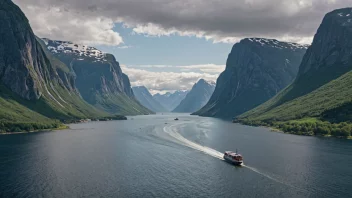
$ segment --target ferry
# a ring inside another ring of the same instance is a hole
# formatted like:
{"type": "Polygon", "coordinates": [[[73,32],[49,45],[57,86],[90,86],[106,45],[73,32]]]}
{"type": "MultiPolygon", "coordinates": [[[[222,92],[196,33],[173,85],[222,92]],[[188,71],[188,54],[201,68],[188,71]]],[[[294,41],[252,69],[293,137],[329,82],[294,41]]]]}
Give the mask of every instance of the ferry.
{"type": "Polygon", "coordinates": [[[234,165],[239,166],[243,164],[243,158],[241,154],[237,153],[237,149],[236,152],[231,151],[227,151],[225,152],[223,157],[225,161],[226,161],[234,165]]]}

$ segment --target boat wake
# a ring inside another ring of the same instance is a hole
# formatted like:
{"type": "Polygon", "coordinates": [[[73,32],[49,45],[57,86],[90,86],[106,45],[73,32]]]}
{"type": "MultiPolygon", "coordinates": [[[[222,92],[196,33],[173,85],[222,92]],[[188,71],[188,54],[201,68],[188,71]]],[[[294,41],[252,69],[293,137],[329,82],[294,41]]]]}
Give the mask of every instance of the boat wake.
{"type": "Polygon", "coordinates": [[[223,160],[223,153],[208,147],[200,145],[185,138],[180,134],[178,133],[176,127],[175,129],[175,125],[170,125],[172,126],[166,126],[164,127],[164,131],[170,135],[172,137],[179,141],[179,143],[183,144],[183,145],[194,149],[202,152],[218,159],[223,160]]]}
{"type": "MultiPolygon", "coordinates": [[[[211,148],[204,146],[198,144],[187,139],[181,135],[178,131],[176,127],[176,125],[169,125],[171,126],[166,126],[163,128],[164,132],[165,132],[176,140],[181,144],[188,147],[202,152],[218,159],[223,160],[223,153],[211,148]]],[[[260,175],[278,183],[279,183],[295,188],[297,187],[295,187],[271,176],[258,170],[255,168],[242,164],[241,166],[246,168],[260,175]]]]}

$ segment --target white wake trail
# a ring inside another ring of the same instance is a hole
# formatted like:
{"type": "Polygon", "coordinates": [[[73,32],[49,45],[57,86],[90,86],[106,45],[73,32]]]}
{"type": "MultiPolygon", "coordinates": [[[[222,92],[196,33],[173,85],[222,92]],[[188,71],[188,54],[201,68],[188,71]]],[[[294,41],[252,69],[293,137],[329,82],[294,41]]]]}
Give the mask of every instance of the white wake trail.
{"type": "MultiPolygon", "coordinates": [[[[224,161],[223,157],[223,153],[208,147],[200,145],[187,139],[180,134],[175,127],[177,125],[172,125],[170,126],[166,126],[162,129],[172,137],[176,139],[180,143],[186,146],[202,152],[209,155],[224,161]]],[[[265,177],[278,183],[279,183],[298,189],[298,188],[279,180],[252,167],[251,167],[244,164],[241,166],[247,168],[250,170],[265,177]]]]}
{"type": "Polygon", "coordinates": [[[177,140],[181,143],[186,146],[202,152],[219,159],[222,160],[223,160],[223,153],[220,152],[211,148],[200,145],[189,140],[185,138],[175,130],[171,129],[175,126],[173,124],[172,126],[168,126],[164,127],[164,131],[177,140]]]}

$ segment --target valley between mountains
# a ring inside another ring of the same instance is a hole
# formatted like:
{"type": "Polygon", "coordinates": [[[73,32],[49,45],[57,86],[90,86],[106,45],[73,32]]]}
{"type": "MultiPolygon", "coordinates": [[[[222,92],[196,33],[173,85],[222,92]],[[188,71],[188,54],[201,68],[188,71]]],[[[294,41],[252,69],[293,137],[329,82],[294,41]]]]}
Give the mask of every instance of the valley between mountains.
{"type": "Polygon", "coordinates": [[[147,115],[162,112],[187,113],[200,116],[214,117],[248,125],[270,127],[284,132],[302,135],[314,135],[331,136],[347,138],[351,136],[352,126],[352,8],[344,8],[331,11],[325,15],[311,45],[307,45],[264,38],[245,38],[233,45],[226,62],[226,67],[215,82],[199,78],[189,90],[178,90],[171,92],[151,94],[150,89],[144,85],[135,86],[124,71],[115,56],[88,45],[46,38],[40,38],[35,35],[25,14],[10,0],[2,0],[0,4],[0,93],[0,132],[5,133],[12,132],[33,131],[62,128],[64,124],[92,120],[115,120],[126,119],[126,116],[147,115]]]}

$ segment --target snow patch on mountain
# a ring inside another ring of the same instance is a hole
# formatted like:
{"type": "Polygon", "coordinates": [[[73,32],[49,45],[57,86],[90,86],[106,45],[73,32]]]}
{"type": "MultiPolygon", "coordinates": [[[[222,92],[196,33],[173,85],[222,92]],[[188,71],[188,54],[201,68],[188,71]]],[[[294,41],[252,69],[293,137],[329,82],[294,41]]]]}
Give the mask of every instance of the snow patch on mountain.
{"type": "Polygon", "coordinates": [[[47,38],[42,38],[42,39],[50,52],[54,54],[61,54],[59,53],[71,54],[75,55],[79,57],[77,60],[84,60],[85,57],[88,57],[96,59],[96,61],[106,61],[106,53],[103,52],[93,47],[85,45],[77,44],[67,41],[51,40],[47,38]]]}
{"type": "Polygon", "coordinates": [[[299,49],[306,49],[310,46],[309,45],[305,45],[296,43],[285,42],[281,42],[275,39],[256,38],[255,38],[244,39],[247,40],[248,40],[251,42],[256,43],[262,46],[267,46],[282,49],[290,49],[294,50],[299,49]]]}

